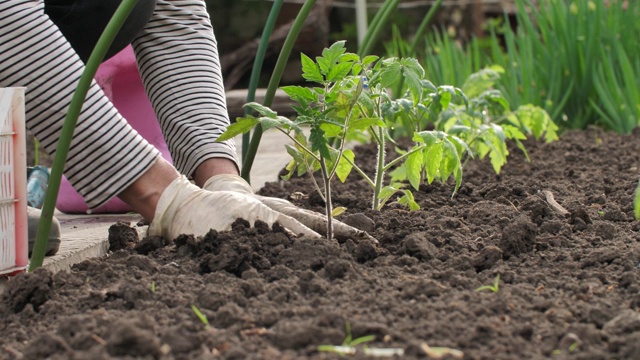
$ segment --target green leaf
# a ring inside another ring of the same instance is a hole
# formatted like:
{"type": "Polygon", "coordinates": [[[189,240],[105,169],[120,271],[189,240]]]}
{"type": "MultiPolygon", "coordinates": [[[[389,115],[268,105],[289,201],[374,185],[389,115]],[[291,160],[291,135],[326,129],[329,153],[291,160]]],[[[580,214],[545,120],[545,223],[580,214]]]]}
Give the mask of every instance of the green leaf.
{"type": "Polygon", "coordinates": [[[330,159],[331,157],[330,151],[328,145],[328,141],[325,136],[325,132],[319,127],[311,127],[309,139],[311,143],[311,147],[312,151],[318,151],[321,157],[325,159],[330,159]]]}
{"type": "Polygon", "coordinates": [[[235,123],[228,126],[225,132],[220,135],[216,141],[216,142],[220,142],[228,140],[240,134],[245,133],[249,131],[259,123],[259,121],[257,118],[249,116],[250,117],[245,117],[237,118],[235,123]]]}
{"type": "Polygon", "coordinates": [[[342,55],[341,55],[339,59],[339,62],[354,62],[352,63],[358,62],[360,61],[360,57],[357,54],[353,53],[346,53],[342,55]]]}
{"type": "Polygon", "coordinates": [[[338,136],[343,132],[344,126],[331,122],[323,122],[319,124],[320,128],[324,131],[324,135],[326,138],[330,138],[338,136]]]}
{"type": "Polygon", "coordinates": [[[442,163],[443,155],[443,147],[442,143],[435,143],[427,148],[425,156],[425,167],[427,176],[427,180],[430,185],[438,174],[442,163]]]}
{"type": "Polygon", "coordinates": [[[302,75],[304,79],[315,82],[319,83],[323,83],[324,79],[321,73],[317,64],[310,58],[306,55],[302,53],[301,55],[302,71],[302,75]]]}
{"type": "Polygon", "coordinates": [[[302,153],[296,148],[290,145],[285,145],[285,148],[287,152],[293,159],[295,162],[300,163],[304,162],[304,157],[302,153]]]}
{"type": "Polygon", "coordinates": [[[327,81],[335,82],[339,81],[343,79],[348,75],[352,68],[353,64],[348,62],[339,63],[331,67],[327,75],[327,81]]]}
{"type": "Polygon", "coordinates": [[[421,181],[421,175],[423,164],[423,151],[415,151],[408,156],[405,162],[407,178],[414,189],[419,190],[419,186],[421,181]]]}
{"type": "Polygon", "coordinates": [[[383,87],[389,87],[393,84],[398,81],[402,73],[400,64],[398,62],[394,62],[387,66],[384,67],[380,75],[380,85],[383,87]]]}
{"type": "Polygon", "coordinates": [[[256,102],[251,102],[246,104],[242,107],[248,107],[256,111],[261,115],[264,117],[266,117],[274,119],[277,117],[277,112],[274,111],[268,107],[256,102]]]}
{"type": "Polygon", "coordinates": [[[310,89],[306,87],[298,86],[284,86],[280,88],[293,100],[299,103],[303,103],[314,102],[318,101],[318,95],[310,89]]]}
{"type": "Polygon", "coordinates": [[[495,68],[486,68],[481,70],[470,75],[462,86],[462,90],[468,97],[473,98],[478,96],[485,91],[491,89],[494,85],[500,78],[500,72],[495,68]]]}
{"type": "Polygon", "coordinates": [[[446,110],[451,102],[452,98],[452,94],[449,92],[443,92],[439,94],[439,102],[443,110],[446,110]]]}
{"type": "Polygon", "coordinates": [[[362,118],[354,119],[349,122],[349,128],[353,130],[363,130],[367,129],[371,126],[385,127],[385,123],[379,118],[372,118],[366,117],[368,118],[362,118]]]}
{"type": "Polygon", "coordinates": [[[412,192],[408,190],[401,190],[404,194],[398,201],[399,203],[408,207],[410,211],[420,210],[420,207],[415,200],[415,199],[412,192]]]}
{"type": "Polygon", "coordinates": [[[339,161],[336,170],[336,174],[339,180],[344,183],[346,179],[350,173],[353,167],[351,164],[353,163],[355,156],[352,150],[348,149],[343,152],[342,156],[339,161]]]}
{"type": "Polygon", "coordinates": [[[366,65],[370,64],[378,60],[379,58],[378,56],[372,55],[366,55],[362,60],[362,65],[366,67],[366,65]]]}
{"type": "Polygon", "coordinates": [[[317,58],[316,59],[320,68],[320,71],[325,74],[329,73],[331,68],[346,51],[345,46],[345,40],[339,41],[333,44],[329,48],[325,48],[322,52],[322,56],[317,58]]]}
{"type": "Polygon", "coordinates": [[[347,209],[346,207],[334,207],[331,213],[331,217],[334,218],[344,213],[347,209]]]}

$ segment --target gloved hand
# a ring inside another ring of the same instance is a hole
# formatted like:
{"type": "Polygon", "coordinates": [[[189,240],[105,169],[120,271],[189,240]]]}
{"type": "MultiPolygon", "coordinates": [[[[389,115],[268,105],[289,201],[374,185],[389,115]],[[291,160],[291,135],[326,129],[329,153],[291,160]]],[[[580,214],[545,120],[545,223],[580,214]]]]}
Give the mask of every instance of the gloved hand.
{"type": "Polygon", "coordinates": [[[192,234],[196,236],[203,236],[211,229],[222,231],[231,230],[232,223],[238,218],[243,218],[253,225],[256,220],[260,220],[270,225],[277,221],[285,228],[297,234],[318,238],[320,235],[294,219],[271,209],[254,197],[245,193],[234,191],[206,191],[194,185],[185,177],[180,177],[173,181],[162,194],[156,207],[154,218],[149,227],[148,232],[149,236],[163,236],[169,239],[173,239],[182,234],[192,234]]]}
{"type": "MultiPolygon", "coordinates": [[[[240,176],[228,174],[222,174],[211,177],[204,185],[203,189],[213,192],[223,191],[227,191],[244,194],[253,197],[271,209],[279,213],[284,214],[298,221],[318,233],[322,234],[326,234],[326,216],[320,214],[313,211],[299,208],[290,202],[283,199],[256,195],[249,184],[240,176]]],[[[334,235],[341,240],[349,238],[355,240],[368,239],[377,243],[377,240],[364,231],[352,227],[334,219],[332,223],[334,228],[334,235]]]]}

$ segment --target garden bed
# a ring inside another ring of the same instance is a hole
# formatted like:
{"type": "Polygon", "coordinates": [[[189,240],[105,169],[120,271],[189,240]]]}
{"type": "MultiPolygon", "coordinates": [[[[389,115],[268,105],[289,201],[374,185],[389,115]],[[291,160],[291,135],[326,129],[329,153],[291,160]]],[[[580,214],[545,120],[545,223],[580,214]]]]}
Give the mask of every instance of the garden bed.
{"type": "MultiPolygon", "coordinates": [[[[206,359],[335,359],[338,355],[316,350],[319,345],[340,345],[347,335],[344,327],[349,323],[353,338],[375,335],[368,348],[402,349],[405,359],[426,358],[427,347],[448,347],[462,351],[465,359],[633,359],[640,355],[640,223],[633,220],[633,193],[637,184],[640,155],[640,131],[628,137],[593,130],[567,133],[552,144],[525,142],[532,160],[531,164],[515,149],[500,175],[496,175],[488,161],[468,163],[458,195],[451,199],[452,184],[423,186],[413,194],[423,210],[411,212],[393,203],[380,212],[368,210],[371,195],[368,186],[354,176],[347,183],[334,185],[334,205],[349,208],[340,220],[360,222],[380,243],[294,239],[278,229],[248,229],[239,221],[231,233],[211,233],[200,242],[185,236],[166,246],[159,238],[148,238],[132,249],[130,229],[123,225],[113,226],[111,240],[127,246],[104,259],[86,260],[69,271],[53,275],[43,269],[11,280],[0,304],[0,358],[106,359],[111,358],[206,359]],[[499,274],[499,291],[476,291],[480,286],[492,284],[499,274]],[[552,194],[567,214],[549,204],[544,191],[552,194]],[[199,319],[192,305],[208,319],[209,327],[199,319]]],[[[261,193],[286,198],[296,192],[311,195],[294,201],[301,206],[323,212],[308,179],[300,178],[284,183],[268,183],[261,193]]],[[[374,153],[372,148],[356,149],[359,161],[374,153]]],[[[360,345],[357,358],[370,358],[360,345]]],[[[363,168],[372,173],[373,163],[363,168]]]]}

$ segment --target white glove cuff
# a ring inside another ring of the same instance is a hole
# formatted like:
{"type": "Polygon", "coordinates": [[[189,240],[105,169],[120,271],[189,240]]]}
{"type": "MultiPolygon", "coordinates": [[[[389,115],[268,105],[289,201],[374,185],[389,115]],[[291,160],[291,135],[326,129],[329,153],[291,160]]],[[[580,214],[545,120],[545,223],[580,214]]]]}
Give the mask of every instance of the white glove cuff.
{"type": "Polygon", "coordinates": [[[149,224],[148,235],[151,236],[164,236],[168,235],[170,231],[169,227],[177,211],[179,206],[183,203],[184,199],[200,189],[189,181],[185,176],[181,176],[170,183],[168,187],[162,193],[156,206],[156,208],[153,221],[149,224]]]}
{"type": "Polygon", "coordinates": [[[244,193],[253,194],[253,190],[250,185],[241,177],[237,175],[227,174],[220,174],[212,177],[207,180],[202,188],[209,191],[230,191],[244,193]]]}

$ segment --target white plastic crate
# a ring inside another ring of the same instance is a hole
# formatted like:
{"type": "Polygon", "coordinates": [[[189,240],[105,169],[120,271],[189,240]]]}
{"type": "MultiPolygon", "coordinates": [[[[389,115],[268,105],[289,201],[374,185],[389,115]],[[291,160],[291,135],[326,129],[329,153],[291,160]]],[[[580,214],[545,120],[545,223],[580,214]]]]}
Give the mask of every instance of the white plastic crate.
{"type": "Polygon", "coordinates": [[[26,196],[26,164],[25,111],[24,88],[0,88],[0,275],[11,274],[25,270],[28,265],[28,230],[26,196]]]}

